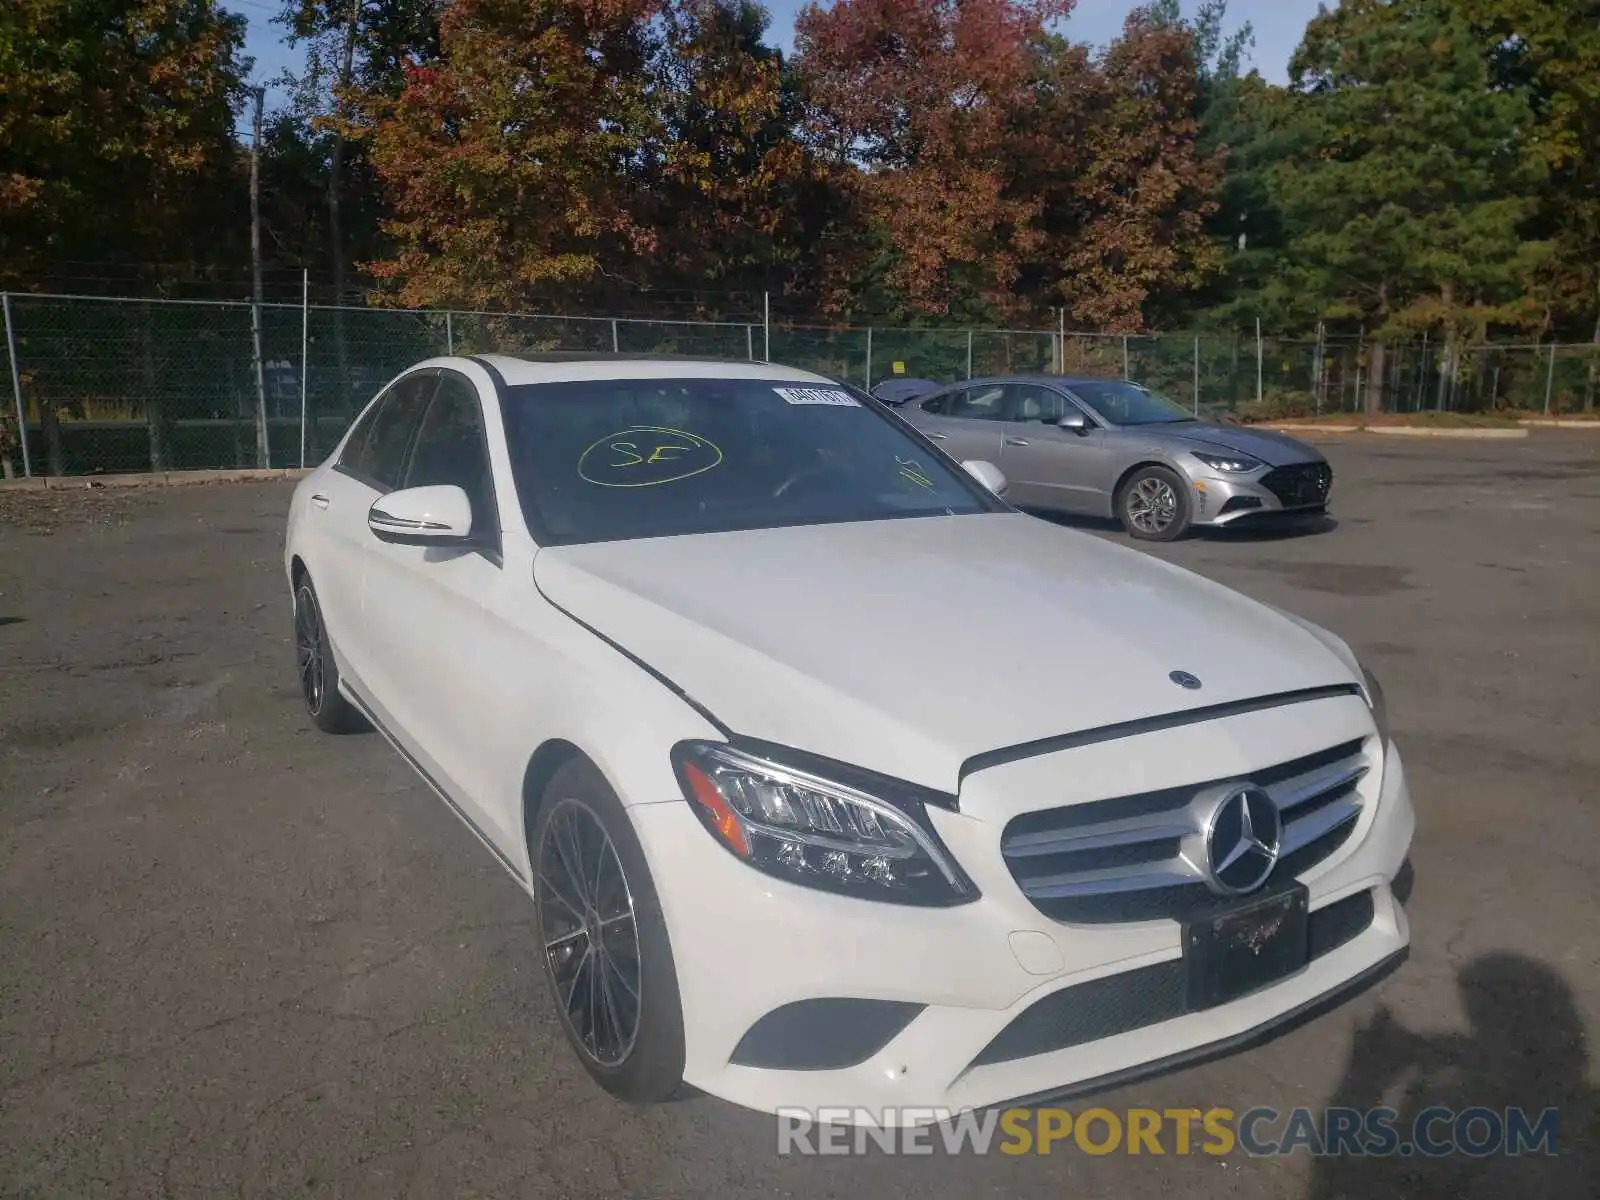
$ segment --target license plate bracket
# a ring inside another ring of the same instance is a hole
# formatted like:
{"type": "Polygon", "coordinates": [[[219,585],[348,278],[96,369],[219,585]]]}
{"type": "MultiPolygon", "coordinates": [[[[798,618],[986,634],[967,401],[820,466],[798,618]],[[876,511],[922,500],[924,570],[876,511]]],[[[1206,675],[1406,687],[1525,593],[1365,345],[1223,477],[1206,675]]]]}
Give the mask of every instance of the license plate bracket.
{"type": "Polygon", "coordinates": [[[1281,980],[1305,966],[1308,959],[1308,893],[1304,885],[1295,884],[1189,920],[1183,927],[1183,947],[1186,970],[1186,1002],[1191,1011],[1206,1009],[1229,1002],[1281,980]]]}

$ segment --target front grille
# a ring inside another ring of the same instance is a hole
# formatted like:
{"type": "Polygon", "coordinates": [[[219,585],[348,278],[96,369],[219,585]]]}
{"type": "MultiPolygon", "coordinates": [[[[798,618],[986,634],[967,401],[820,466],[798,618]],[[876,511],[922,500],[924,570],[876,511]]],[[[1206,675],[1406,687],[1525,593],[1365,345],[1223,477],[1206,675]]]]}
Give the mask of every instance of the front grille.
{"type": "Polygon", "coordinates": [[[1260,483],[1275,495],[1284,508],[1325,505],[1331,488],[1332,469],[1327,463],[1307,463],[1276,468],[1262,477],[1260,483]]]}
{"type": "MultiPolygon", "coordinates": [[[[1164,919],[1187,919],[1234,900],[1211,892],[1202,873],[1205,806],[1198,797],[1228,780],[1223,779],[1024,814],[1009,822],[1001,838],[1002,855],[1020,888],[1042,913],[1056,920],[1079,923],[1104,923],[1164,919]]],[[[1299,876],[1332,854],[1349,836],[1362,809],[1358,785],[1371,766],[1359,739],[1249,774],[1250,780],[1267,791],[1280,810],[1283,825],[1279,861],[1265,886],[1299,876]]]]}
{"type": "MultiPolygon", "coordinates": [[[[1186,1002],[1186,964],[1179,958],[1061,989],[1041,998],[1013,1019],[973,1061],[972,1067],[1016,1060],[1088,1043],[1179,1017],[1190,1011],[1186,1002]]],[[[1308,961],[1314,961],[1342,946],[1371,926],[1375,911],[1372,893],[1364,890],[1311,913],[1307,925],[1308,961]]]]}

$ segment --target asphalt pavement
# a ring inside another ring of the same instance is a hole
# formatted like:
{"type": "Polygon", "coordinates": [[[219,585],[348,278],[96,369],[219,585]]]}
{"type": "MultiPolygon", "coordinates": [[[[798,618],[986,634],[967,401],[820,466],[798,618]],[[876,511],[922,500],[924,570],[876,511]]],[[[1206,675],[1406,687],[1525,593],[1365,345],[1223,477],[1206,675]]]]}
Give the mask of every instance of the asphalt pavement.
{"type": "Polygon", "coordinates": [[[1413,1197],[1596,1196],[1596,1030],[1600,1028],[1600,736],[1600,434],[1544,432],[1516,443],[1330,438],[1322,443],[1337,471],[1332,519],[1306,531],[1196,537],[1154,552],[1340,632],[1382,677],[1418,811],[1411,961],[1378,988],[1329,1016],[1246,1053],[1084,1101],[1112,1109],[1471,1105],[1561,1109],[1558,1157],[1344,1158],[1089,1154],[1063,1143],[1051,1155],[779,1157],[774,1120],[698,1095],[648,1110],[618,1104],[592,1085],[563,1043],[537,967],[528,900],[376,735],[331,738],[314,733],[299,706],[280,553],[289,483],[0,493],[0,1192],[19,1195],[905,1197],[1413,1197]]]}

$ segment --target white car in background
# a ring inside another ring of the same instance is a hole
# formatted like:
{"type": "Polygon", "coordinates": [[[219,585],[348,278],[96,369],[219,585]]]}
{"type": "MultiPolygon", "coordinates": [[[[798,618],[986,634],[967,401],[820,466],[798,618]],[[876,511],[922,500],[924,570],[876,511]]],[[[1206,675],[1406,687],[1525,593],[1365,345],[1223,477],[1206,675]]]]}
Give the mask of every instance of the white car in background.
{"type": "Polygon", "coordinates": [[[1397,965],[1408,946],[1408,923],[1390,887],[1408,852],[1414,815],[1376,684],[1335,636],[1154,558],[1010,510],[992,465],[959,466],[874,401],[825,378],[775,364],[556,357],[436,358],[405,372],[372,401],[333,454],[295,490],[286,547],[301,682],[312,720],[327,731],[375,725],[533,897],[539,960],[571,1046],[600,1085],[630,1100],[664,1099],[685,1083],[758,1110],[785,1106],[960,1109],[1098,1087],[1245,1044],[1359,989],[1397,965]]]}

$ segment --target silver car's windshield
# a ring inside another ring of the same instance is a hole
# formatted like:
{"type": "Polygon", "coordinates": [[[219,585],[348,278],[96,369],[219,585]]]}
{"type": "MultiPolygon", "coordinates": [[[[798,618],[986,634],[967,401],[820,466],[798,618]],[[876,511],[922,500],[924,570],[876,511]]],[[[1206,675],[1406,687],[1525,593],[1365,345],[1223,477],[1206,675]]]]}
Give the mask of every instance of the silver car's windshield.
{"type": "Polygon", "coordinates": [[[1111,425],[1122,426],[1160,424],[1193,421],[1195,417],[1188,409],[1151,390],[1126,381],[1078,381],[1071,385],[1072,392],[1111,425]]]}

